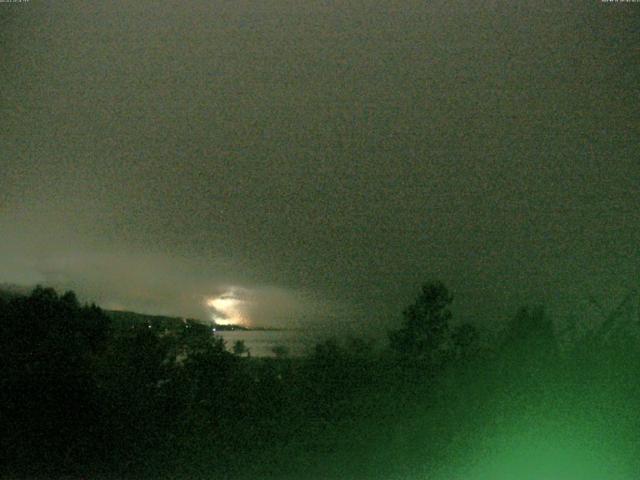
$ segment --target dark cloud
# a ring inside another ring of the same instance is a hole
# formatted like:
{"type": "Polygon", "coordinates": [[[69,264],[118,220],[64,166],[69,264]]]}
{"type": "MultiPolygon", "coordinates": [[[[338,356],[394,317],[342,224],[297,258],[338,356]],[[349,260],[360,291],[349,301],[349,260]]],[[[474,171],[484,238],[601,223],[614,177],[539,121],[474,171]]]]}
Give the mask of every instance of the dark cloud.
{"type": "Polygon", "coordinates": [[[542,299],[567,304],[589,291],[619,290],[638,280],[640,217],[637,114],[638,63],[633,60],[639,11],[633,4],[530,2],[513,4],[453,2],[228,2],[188,3],[129,2],[94,5],[71,1],[53,5],[14,4],[0,35],[7,52],[1,67],[2,133],[0,140],[0,281],[31,283],[41,281],[71,286],[109,306],[206,317],[202,299],[234,286],[251,292],[250,316],[283,323],[297,321],[380,326],[399,312],[425,278],[440,277],[456,290],[461,312],[476,311],[480,317],[512,311],[519,302],[542,299]]]}

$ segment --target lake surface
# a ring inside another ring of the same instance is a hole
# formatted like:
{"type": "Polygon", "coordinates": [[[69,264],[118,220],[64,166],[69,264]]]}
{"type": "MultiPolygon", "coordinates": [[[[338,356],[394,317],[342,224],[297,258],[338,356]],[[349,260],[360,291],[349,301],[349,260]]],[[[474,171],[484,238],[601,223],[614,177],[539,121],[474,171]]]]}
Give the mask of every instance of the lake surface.
{"type": "Polygon", "coordinates": [[[251,330],[247,331],[219,331],[214,334],[223,338],[226,343],[227,350],[232,351],[233,346],[236,341],[242,340],[250,351],[252,356],[274,356],[272,349],[277,346],[283,346],[287,348],[290,356],[301,356],[312,352],[316,344],[327,337],[326,332],[323,336],[319,331],[293,330],[251,330]]]}

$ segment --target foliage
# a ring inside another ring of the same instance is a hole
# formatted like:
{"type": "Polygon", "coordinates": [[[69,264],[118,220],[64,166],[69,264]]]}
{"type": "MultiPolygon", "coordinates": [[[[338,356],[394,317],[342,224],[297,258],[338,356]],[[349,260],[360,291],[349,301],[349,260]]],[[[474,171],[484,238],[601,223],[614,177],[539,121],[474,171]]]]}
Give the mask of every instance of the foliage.
{"type": "MultiPolygon", "coordinates": [[[[478,326],[467,324],[452,325],[451,295],[441,282],[425,284],[415,302],[404,311],[402,325],[390,334],[390,347],[381,347],[364,338],[326,339],[307,357],[290,357],[285,348],[274,348],[274,358],[242,358],[247,346],[237,342],[229,353],[220,337],[203,324],[187,321],[171,325],[149,322],[112,324],[96,306],[80,305],[73,292],[59,295],[51,289],[37,288],[29,297],[0,298],[0,461],[0,474],[8,477],[189,478],[427,478],[460,464],[464,466],[488,445],[495,449],[518,428],[538,428],[521,436],[538,440],[571,426],[588,443],[616,442],[629,465],[633,465],[640,426],[636,411],[640,404],[640,346],[629,338],[594,342],[594,335],[574,339],[574,348],[559,352],[553,323],[541,308],[522,308],[506,325],[499,340],[484,347],[478,326]]],[[[505,470],[498,460],[483,457],[477,463],[488,472],[505,470]]],[[[540,463],[535,453],[522,465],[540,463]]],[[[610,314],[605,317],[607,331],[612,331],[610,314]]],[[[513,452],[512,458],[524,458],[524,452],[513,452]]]]}
{"type": "Polygon", "coordinates": [[[88,453],[84,451],[95,419],[96,401],[92,374],[97,356],[105,349],[109,331],[109,321],[96,306],[80,306],[72,291],[60,296],[52,289],[38,287],[27,297],[17,297],[0,304],[0,364],[2,368],[0,391],[0,439],[5,462],[14,460],[26,467],[56,469],[61,467],[60,463],[73,454],[88,453]]]}
{"type": "Polygon", "coordinates": [[[420,360],[429,363],[439,362],[442,350],[446,345],[450,331],[449,323],[452,316],[449,306],[454,299],[442,282],[433,282],[423,285],[421,292],[413,303],[403,313],[404,320],[402,328],[390,333],[391,347],[403,357],[420,360]]]}
{"type": "Polygon", "coordinates": [[[275,357],[279,359],[283,359],[289,356],[289,348],[283,345],[275,345],[271,350],[275,357]]]}
{"type": "Polygon", "coordinates": [[[250,353],[248,348],[243,340],[236,340],[238,341],[234,342],[233,349],[233,353],[238,356],[241,356],[245,354],[249,355],[250,353]]]}

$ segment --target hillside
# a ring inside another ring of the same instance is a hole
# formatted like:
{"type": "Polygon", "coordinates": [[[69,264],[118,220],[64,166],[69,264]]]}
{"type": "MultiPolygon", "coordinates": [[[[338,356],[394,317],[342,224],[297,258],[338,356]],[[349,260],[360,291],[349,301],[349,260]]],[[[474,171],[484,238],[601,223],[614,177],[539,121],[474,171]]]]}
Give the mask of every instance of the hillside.
{"type": "MultiPolygon", "coordinates": [[[[201,320],[186,318],[146,314],[130,311],[110,310],[102,309],[112,321],[115,327],[124,328],[130,328],[142,324],[146,324],[152,327],[172,330],[185,325],[183,324],[205,324],[201,320]]],[[[0,300],[7,300],[19,296],[28,296],[34,287],[5,283],[0,283],[0,300]]],[[[206,323],[218,331],[235,331],[248,330],[247,328],[235,325],[224,325],[212,324],[206,323]]]]}
{"type": "MultiPolygon", "coordinates": [[[[129,311],[104,310],[116,327],[127,328],[142,324],[147,324],[152,327],[172,330],[181,327],[185,324],[204,324],[199,320],[186,318],[156,315],[143,314],[129,311]]],[[[214,328],[218,331],[229,331],[248,330],[247,328],[239,326],[211,324],[212,328],[214,328]]]]}

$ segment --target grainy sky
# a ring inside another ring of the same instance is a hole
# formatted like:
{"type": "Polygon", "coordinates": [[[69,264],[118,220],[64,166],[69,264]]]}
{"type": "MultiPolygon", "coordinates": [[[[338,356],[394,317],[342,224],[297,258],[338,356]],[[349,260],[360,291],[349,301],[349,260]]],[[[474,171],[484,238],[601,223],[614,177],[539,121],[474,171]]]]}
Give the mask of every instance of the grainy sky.
{"type": "Polygon", "coordinates": [[[190,1],[32,2],[0,5],[0,281],[29,285],[38,282],[75,290],[107,307],[207,318],[206,298],[232,294],[243,300],[244,316],[255,325],[350,325],[362,331],[392,324],[425,279],[440,278],[455,292],[458,316],[485,322],[511,314],[520,303],[543,301],[560,309],[583,301],[586,293],[611,299],[638,284],[640,268],[640,174],[639,153],[640,3],[532,1],[527,2],[239,0],[190,1]]]}

